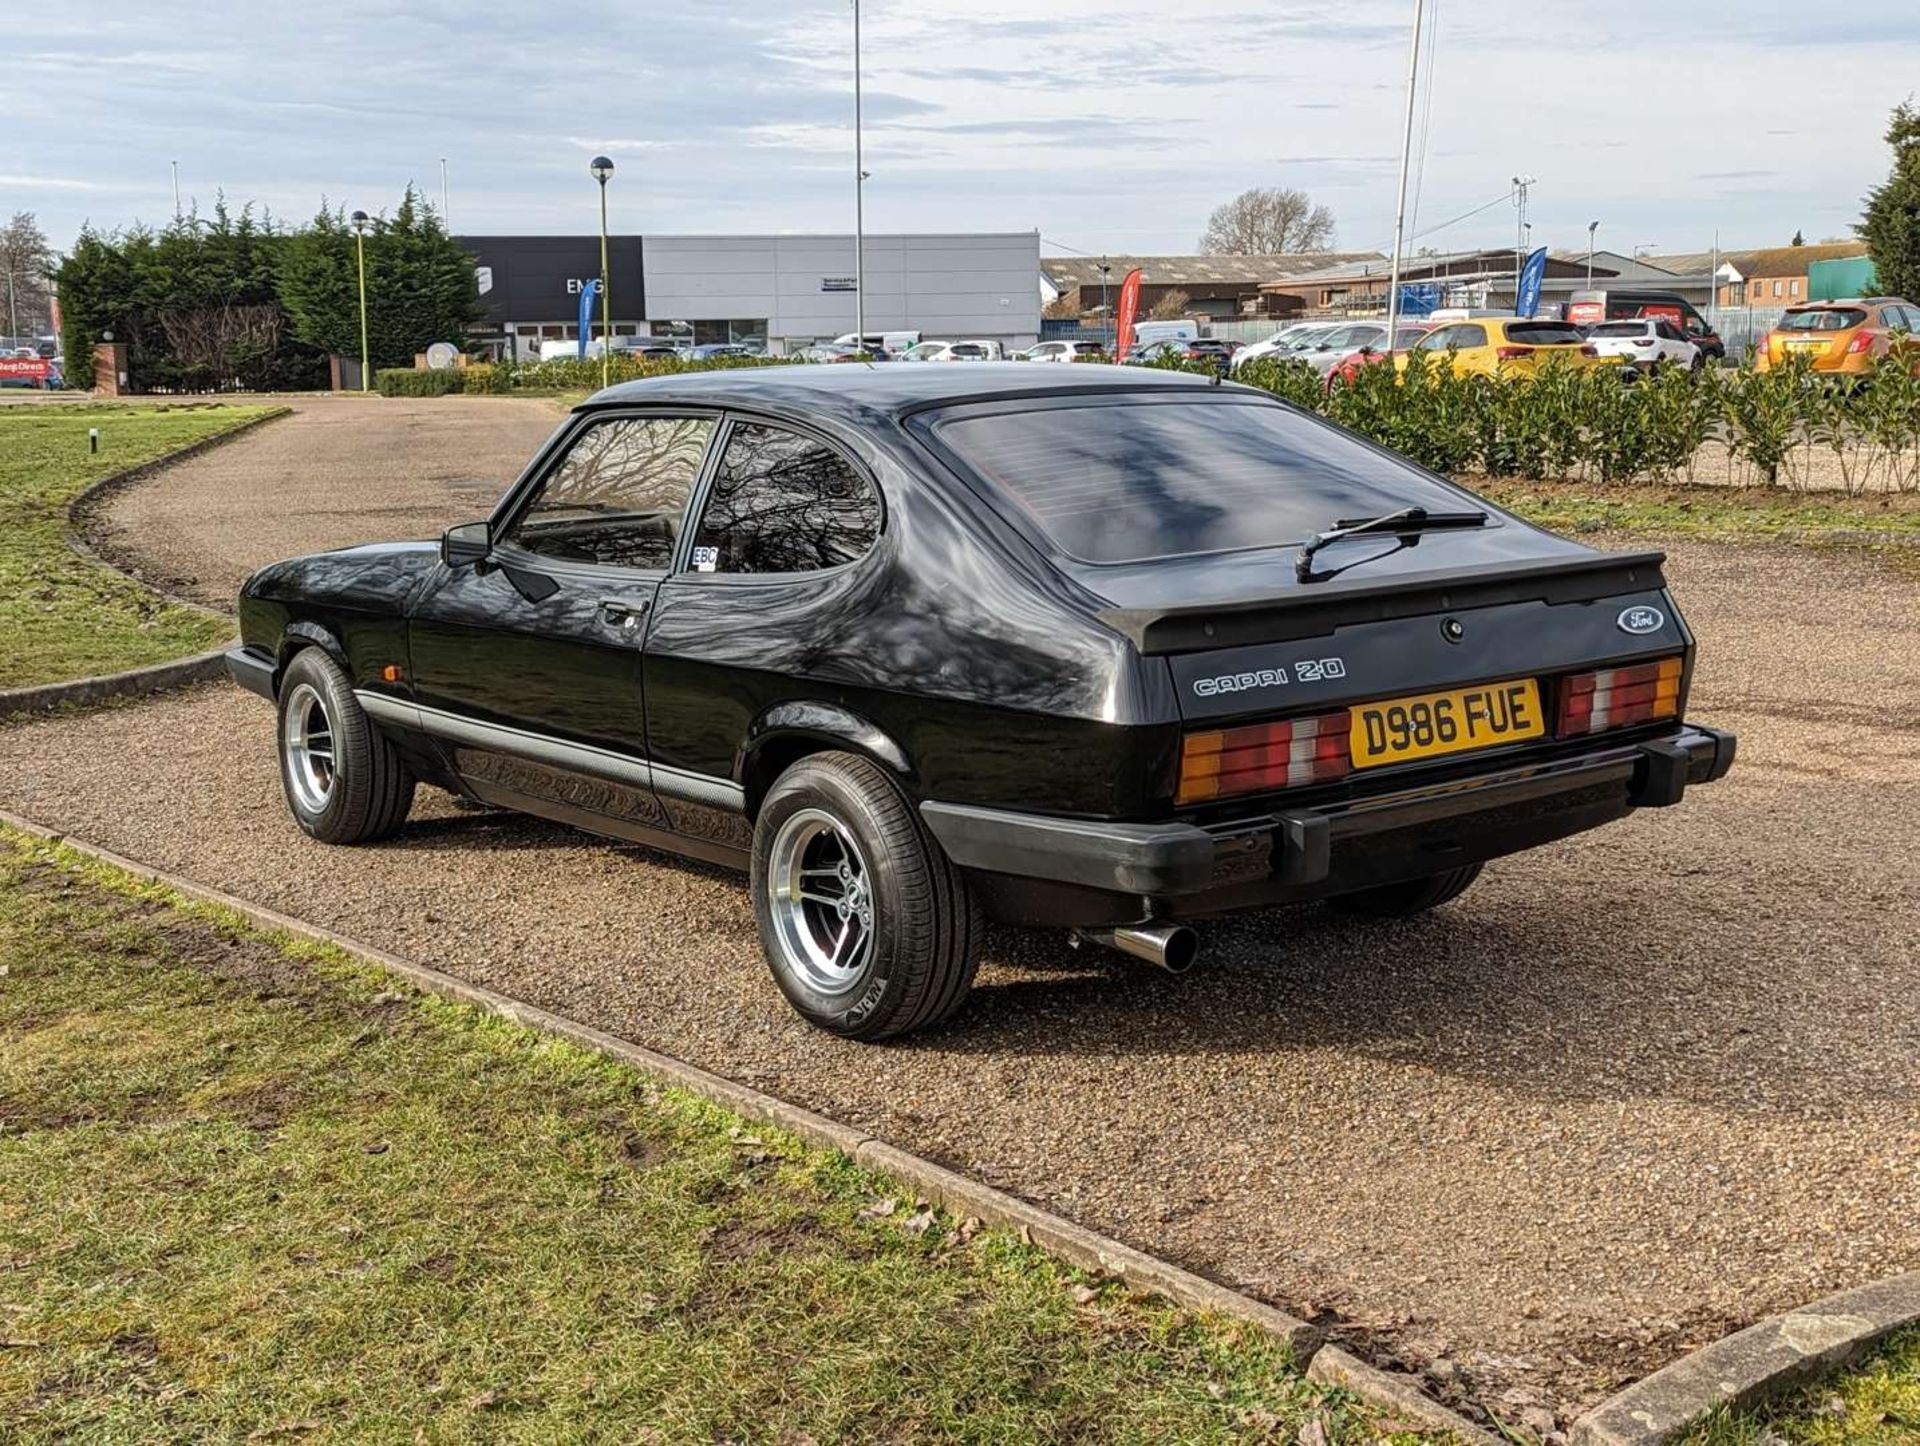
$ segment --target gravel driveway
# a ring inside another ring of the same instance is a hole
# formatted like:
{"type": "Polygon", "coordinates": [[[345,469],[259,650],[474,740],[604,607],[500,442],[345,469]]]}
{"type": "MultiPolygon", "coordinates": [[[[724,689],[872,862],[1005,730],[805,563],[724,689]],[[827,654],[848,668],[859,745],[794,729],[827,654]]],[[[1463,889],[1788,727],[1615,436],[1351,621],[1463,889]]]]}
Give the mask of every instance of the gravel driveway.
{"type": "Polygon", "coordinates": [[[451,524],[484,516],[564,415],[557,403],[531,399],[463,397],[413,399],[321,395],[291,398],[292,414],[165,473],[163,478],[113,495],[87,525],[88,539],[102,554],[166,591],[230,611],[245,576],[265,563],[304,552],[396,537],[432,537],[451,524]]]}
{"type": "MultiPolygon", "coordinates": [[[[1783,549],[1688,545],[1673,548],[1672,577],[1703,646],[1695,713],[1742,734],[1734,774],[1685,802],[1498,865],[1460,902],[1421,922],[1369,925],[1301,907],[1209,926],[1197,970],[1174,980],[1044,935],[996,937],[971,1006],[946,1031],[880,1047],[844,1044],[801,1025],[767,979],[742,885],[730,875],[528,820],[469,810],[428,792],[401,839],[349,851],[312,845],[287,818],[276,781],[268,708],[227,687],[0,732],[0,803],[33,818],[569,1014],[849,1121],[1293,1309],[1348,1325],[1372,1355],[1466,1382],[1507,1414],[1541,1400],[1563,1412],[1751,1317],[1920,1262],[1920,586],[1866,558],[1783,549]]],[[[358,493],[364,512],[283,516],[269,487],[261,523],[222,512],[215,555],[247,562],[384,524],[388,497],[416,498],[406,482],[358,493]]],[[[129,499],[190,540],[202,525],[165,498],[204,495],[197,461],[129,499]]]]}

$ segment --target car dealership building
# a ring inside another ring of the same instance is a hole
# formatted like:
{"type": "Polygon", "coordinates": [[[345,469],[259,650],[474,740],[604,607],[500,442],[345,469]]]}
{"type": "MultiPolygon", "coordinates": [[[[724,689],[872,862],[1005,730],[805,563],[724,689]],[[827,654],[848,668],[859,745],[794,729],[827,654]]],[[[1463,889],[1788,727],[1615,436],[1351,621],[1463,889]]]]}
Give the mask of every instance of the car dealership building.
{"type": "MultiPolygon", "coordinates": [[[[608,237],[610,319],[614,335],[666,334],[697,344],[744,341],[781,354],[855,330],[855,238],[845,235],[625,235],[608,237]]],[[[928,338],[997,340],[1010,349],[1031,346],[1040,334],[1039,239],[1037,232],[1016,233],[870,234],[865,237],[865,319],[868,333],[916,330],[928,338]]],[[[474,256],[487,318],[474,329],[474,340],[524,357],[537,353],[540,342],[577,338],[582,289],[600,272],[598,235],[582,236],[463,236],[455,239],[474,256]]],[[[599,332],[599,305],[594,303],[590,334],[599,332]]]]}

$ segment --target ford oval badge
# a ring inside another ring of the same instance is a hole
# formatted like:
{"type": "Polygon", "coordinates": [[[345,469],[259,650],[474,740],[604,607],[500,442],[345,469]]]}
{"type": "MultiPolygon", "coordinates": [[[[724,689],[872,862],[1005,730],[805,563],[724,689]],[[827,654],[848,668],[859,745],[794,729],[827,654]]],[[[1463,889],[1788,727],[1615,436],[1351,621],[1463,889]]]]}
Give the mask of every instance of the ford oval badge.
{"type": "Polygon", "coordinates": [[[1635,635],[1643,635],[1655,632],[1663,627],[1666,620],[1664,615],[1659,609],[1644,605],[1636,605],[1623,610],[1617,617],[1617,626],[1624,632],[1635,635]]]}

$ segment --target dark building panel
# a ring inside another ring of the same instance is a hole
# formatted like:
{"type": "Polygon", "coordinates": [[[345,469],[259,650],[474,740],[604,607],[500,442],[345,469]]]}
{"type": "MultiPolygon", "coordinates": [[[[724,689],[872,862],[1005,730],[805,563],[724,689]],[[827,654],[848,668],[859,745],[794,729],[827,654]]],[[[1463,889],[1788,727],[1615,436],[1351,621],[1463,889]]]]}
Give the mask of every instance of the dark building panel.
{"type": "MultiPolygon", "coordinates": [[[[495,324],[570,321],[578,314],[580,285],[600,273],[599,237],[591,236],[459,236],[454,239],[475,258],[488,320],[495,324]]],[[[642,237],[635,235],[608,237],[608,262],[612,318],[623,321],[646,320],[642,237]]]]}

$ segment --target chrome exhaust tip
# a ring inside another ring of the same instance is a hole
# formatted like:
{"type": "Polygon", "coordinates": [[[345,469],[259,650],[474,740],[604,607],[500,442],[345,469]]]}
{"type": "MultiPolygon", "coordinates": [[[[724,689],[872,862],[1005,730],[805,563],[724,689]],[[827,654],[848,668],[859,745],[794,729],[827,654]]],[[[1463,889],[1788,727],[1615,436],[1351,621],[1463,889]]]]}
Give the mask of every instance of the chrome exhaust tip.
{"type": "Polygon", "coordinates": [[[1175,924],[1081,930],[1079,936],[1153,965],[1171,974],[1178,975],[1188,972],[1196,961],[1199,947],[1198,935],[1188,926],[1175,924]]]}

